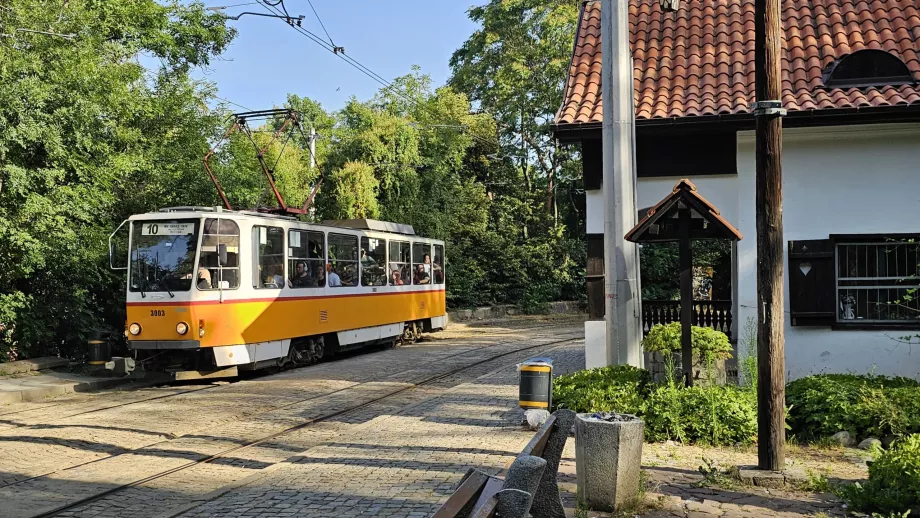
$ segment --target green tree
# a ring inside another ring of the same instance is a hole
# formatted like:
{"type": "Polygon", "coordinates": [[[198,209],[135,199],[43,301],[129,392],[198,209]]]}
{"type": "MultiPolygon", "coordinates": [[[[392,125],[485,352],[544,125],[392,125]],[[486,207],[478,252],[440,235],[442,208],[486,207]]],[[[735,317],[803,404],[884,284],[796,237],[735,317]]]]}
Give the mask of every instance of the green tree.
{"type": "Polygon", "coordinates": [[[91,329],[107,322],[110,327],[122,326],[123,303],[113,296],[124,281],[106,271],[106,236],[123,216],[169,201],[195,201],[205,180],[189,181],[212,135],[218,117],[206,108],[211,91],[188,78],[190,69],[203,65],[224,49],[234,35],[220,15],[206,13],[201,4],[158,3],[152,0],[125,2],[114,0],[40,2],[36,0],[17,0],[0,7],[0,260],[5,265],[0,271],[0,339],[9,359],[28,346],[27,354],[66,352],[81,344],[91,329]],[[140,53],[160,59],[161,68],[148,75],[136,61],[140,53]]]}
{"type": "Polygon", "coordinates": [[[491,0],[488,4],[469,9],[469,17],[480,26],[453,55],[450,62],[453,73],[450,84],[459,91],[464,92],[484,110],[494,115],[498,123],[503,152],[518,169],[525,189],[529,191],[539,188],[543,191],[548,208],[555,209],[556,195],[560,183],[572,182],[578,171],[570,163],[572,151],[557,146],[550,131],[555,113],[562,98],[572,50],[572,36],[575,32],[580,1],[538,0],[491,0]]]}

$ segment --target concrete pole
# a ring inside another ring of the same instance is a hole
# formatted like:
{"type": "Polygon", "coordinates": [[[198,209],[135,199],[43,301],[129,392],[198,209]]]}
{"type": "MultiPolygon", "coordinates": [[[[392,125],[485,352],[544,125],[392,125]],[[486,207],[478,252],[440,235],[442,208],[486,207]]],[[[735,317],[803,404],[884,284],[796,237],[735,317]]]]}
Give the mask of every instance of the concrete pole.
{"type": "Polygon", "coordinates": [[[626,364],[642,367],[644,362],[641,346],[642,331],[640,318],[639,259],[637,245],[624,239],[627,232],[635,226],[637,217],[633,149],[634,143],[633,66],[630,48],[627,0],[602,0],[602,16],[603,184],[605,211],[605,296],[607,360],[609,365],[626,364]]]}

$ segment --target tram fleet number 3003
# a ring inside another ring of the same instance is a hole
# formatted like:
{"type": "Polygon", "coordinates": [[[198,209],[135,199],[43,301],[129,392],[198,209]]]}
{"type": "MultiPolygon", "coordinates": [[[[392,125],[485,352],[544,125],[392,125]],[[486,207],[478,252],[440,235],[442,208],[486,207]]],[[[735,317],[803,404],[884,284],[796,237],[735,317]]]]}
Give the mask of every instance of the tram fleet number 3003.
{"type": "Polygon", "coordinates": [[[313,364],[336,352],[371,345],[393,346],[399,341],[414,341],[424,332],[433,332],[446,327],[444,242],[415,235],[411,226],[371,220],[345,220],[313,224],[285,216],[206,208],[179,208],[131,216],[110,236],[111,266],[127,271],[126,334],[137,364],[145,370],[168,372],[179,378],[236,376],[240,370],[313,364]],[[126,233],[127,257],[118,253],[113,240],[126,233]]]}

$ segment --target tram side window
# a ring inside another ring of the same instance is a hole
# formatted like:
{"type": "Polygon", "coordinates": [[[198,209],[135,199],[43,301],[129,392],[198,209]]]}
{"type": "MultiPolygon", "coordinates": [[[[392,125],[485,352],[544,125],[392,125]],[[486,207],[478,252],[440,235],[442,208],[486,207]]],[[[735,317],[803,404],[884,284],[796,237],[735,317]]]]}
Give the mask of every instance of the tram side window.
{"type": "Polygon", "coordinates": [[[335,234],[329,234],[328,262],[327,275],[329,287],[349,287],[358,285],[358,236],[335,234]]]}
{"type": "Polygon", "coordinates": [[[253,249],[255,257],[253,275],[253,287],[259,289],[281,289],[285,285],[284,262],[284,229],[277,227],[254,226],[252,231],[253,249]]]}
{"type": "Polygon", "coordinates": [[[431,283],[431,246],[429,243],[415,242],[412,249],[412,257],[413,285],[425,285],[431,283]]]}
{"type": "Polygon", "coordinates": [[[204,225],[199,264],[196,281],[199,290],[238,289],[240,282],[240,268],[239,264],[240,242],[240,232],[237,224],[234,220],[210,218],[206,220],[204,225]],[[226,247],[227,261],[225,265],[220,265],[220,244],[226,247]]]}
{"type": "Polygon", "coordinates": [[[411,278],[410,266],[411,260],[411,250],[409,242],[390,241],[389,246],[389,268],[388,277],[390,285],[406,285],[410,284],[411,278]]]}
{"type": "Polygon", "coordinates": [[[386,258],[386,241],[381,239],[361,237],[361,280],[362,286],[383,286],[387,284],[386,258]]]}
{"type": "Polygon", "coordinates": [[[434,255],[432,268],[433,272],[432,276],[435,284],[444,284],[445,280],[444,265],[444,249],[443,245],[434,245],[434,255]]]}
{"type": "Polygon", "coordinates": [[[321,287],[325,286],[324,255],[325,250],[324,241],[324,236],[322,232],[291,230],[288,235],[289,247],[289,265],[290,287],[299,289],[300,288],[321,287]]]}

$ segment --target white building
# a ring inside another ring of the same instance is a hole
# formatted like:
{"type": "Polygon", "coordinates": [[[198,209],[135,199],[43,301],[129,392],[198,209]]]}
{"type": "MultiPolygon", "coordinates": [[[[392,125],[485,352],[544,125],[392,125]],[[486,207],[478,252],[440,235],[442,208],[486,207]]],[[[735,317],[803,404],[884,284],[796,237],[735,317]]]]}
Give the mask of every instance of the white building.
{"type": "MultiPolygon", "coordinates": [[[[822,372],[874,373],[920,377],[920,350],[898,342],[897,337],[920,334],[920,298],[896,305],[916,285],[920,252],[910,240],[920,235],[920,31],[920,12],[914,0],[869,1],[869,10],[863,0],[818,0],[784,11],[786,32],[782,99],[789,114],[784,118],[783,179],[785,241],[786,367],[789,379],[822,372]]],[[[647,209],[666,196],[679,178],[688,178],[745,237],[734,249],[730,333],[736,338],[748,320],[756,317],[755,139],[749,106],[754,100],[753,0],[707,4],[684,2],[676,15],[661,13],[658,0],[639,0],[630,8],[636,102],[638,207],[647,209]]],[[[602,115],[601,89],[600,2],[584,3],[564,100],[556,118],[555,132],[560,141],[581,144],[587,204],[589,310],[594,318],[603,318],[603,206],[600,143],[602,115]]]]}

